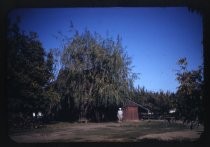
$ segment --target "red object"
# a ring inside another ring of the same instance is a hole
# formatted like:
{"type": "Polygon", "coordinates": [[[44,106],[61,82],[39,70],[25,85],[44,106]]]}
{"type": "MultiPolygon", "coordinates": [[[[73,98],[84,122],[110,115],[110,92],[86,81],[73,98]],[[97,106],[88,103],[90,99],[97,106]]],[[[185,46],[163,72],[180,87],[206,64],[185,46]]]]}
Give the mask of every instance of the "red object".
{"type": "Polygon", "coordinates": [[[138,106],[138,105],[131,101],[128,101],[126,105],[124,106],[123,113],[123,120],[127,121],[132,120],[139,120],[139,114],[138,109],[139,111],[138,106]]]}

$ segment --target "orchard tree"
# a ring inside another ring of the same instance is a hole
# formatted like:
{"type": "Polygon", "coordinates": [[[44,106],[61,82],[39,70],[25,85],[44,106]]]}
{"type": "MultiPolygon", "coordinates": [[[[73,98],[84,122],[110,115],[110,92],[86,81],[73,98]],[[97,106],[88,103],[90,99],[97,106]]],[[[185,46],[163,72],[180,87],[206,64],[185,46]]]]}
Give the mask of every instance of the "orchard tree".
{"type": "Polygon", "coordinates": [[[38,37],[37,33],[31,32],[27,34],[19,29],[18,21],[13,24],[9,25],[8,29],[7,44],[8,42],[7,57],[7,92],[8,102],[9,122],[11,125],[20,124],[27,126],[32,117],[32,113],[40,111],[45,114],[51,110],[52,106],[60,100],[58,94],[52,92],[51,84],[50,82],[53,76],[52,73],[53,58],[50,53],[46,58],[46,54],[38,37]]]}
{"type": "Polygon", "coordinates": [[[199,119],[201,122],[202,120],[203,111],[202,108],[203,88],[203,82],[202,67],[200,66],[197,70],[193,70],[189,71],[187,68],[188,63],[186,58],[180,58],[182,59],[178,60],[178,65],[180,66],[180,70],[176,73],[179,84],[177,92],[177,109],[180,116],[180,117],[184,117],[187,120],[192,120],[199,119]]]}

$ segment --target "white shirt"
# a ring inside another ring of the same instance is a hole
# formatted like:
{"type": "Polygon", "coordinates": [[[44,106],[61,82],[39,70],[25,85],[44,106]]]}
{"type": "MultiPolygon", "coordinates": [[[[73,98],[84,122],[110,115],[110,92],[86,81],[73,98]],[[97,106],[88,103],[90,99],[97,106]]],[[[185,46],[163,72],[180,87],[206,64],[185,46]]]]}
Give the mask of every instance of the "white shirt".
{"type": "Polygon", "coordinates": [[[118,115],[120,116],[124,115],[123,114],[122,110],[118,110],[118,115]]]}

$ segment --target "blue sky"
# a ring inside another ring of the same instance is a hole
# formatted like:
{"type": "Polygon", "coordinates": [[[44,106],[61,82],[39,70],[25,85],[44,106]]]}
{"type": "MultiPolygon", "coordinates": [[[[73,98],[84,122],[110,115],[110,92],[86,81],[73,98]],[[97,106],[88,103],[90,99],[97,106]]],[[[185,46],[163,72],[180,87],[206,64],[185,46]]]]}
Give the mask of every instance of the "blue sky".
{"type": "Polygon", "coordinates": [[[75,28],[82,32],[87,28],[92,32],[96,32],[105,37],[113,37],[115,40],[118,34],[122,37],[122,44],[125,48],[129,56],[132,58],[133,72],[140,73],[139,78],[134,84],[136,86],[144,87],[148,90],[157,91],[161,90],[175,92],[178,85],[175,74],[178,67],[176,63],[179,58],[186,57],[189,63],[189,69],[195,69],[203,63],[202,28],[202,18],[199,14],[190,12],[186,7],[146,8],[121,8],[116,7],[114,8],[61,8],[57,9],[53,8],[33,9],[17,9],[11,12],[9,16],[13,18],[17,15],[21,16],[21,20],[20,27],[26,31],[34,31],[38,33],[39,37],[43,44],[43,46],[47,51],[51,48],[61,48],[61,42],[55,38],[59,31],[68,36],[73,35],[69,32],[71,20],[75,28]]]}

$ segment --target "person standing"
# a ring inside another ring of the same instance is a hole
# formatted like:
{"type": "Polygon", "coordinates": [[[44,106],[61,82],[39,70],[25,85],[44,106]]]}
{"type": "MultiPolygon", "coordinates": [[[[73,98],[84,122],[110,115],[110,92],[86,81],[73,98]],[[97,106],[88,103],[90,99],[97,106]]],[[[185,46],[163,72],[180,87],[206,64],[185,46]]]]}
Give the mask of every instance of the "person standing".
{"type": "Polygon", "coordinates": [[[123,116],[123,112],[120,107],[117,114],[118,120],[118,122],[122,122],[123,116]]]}

